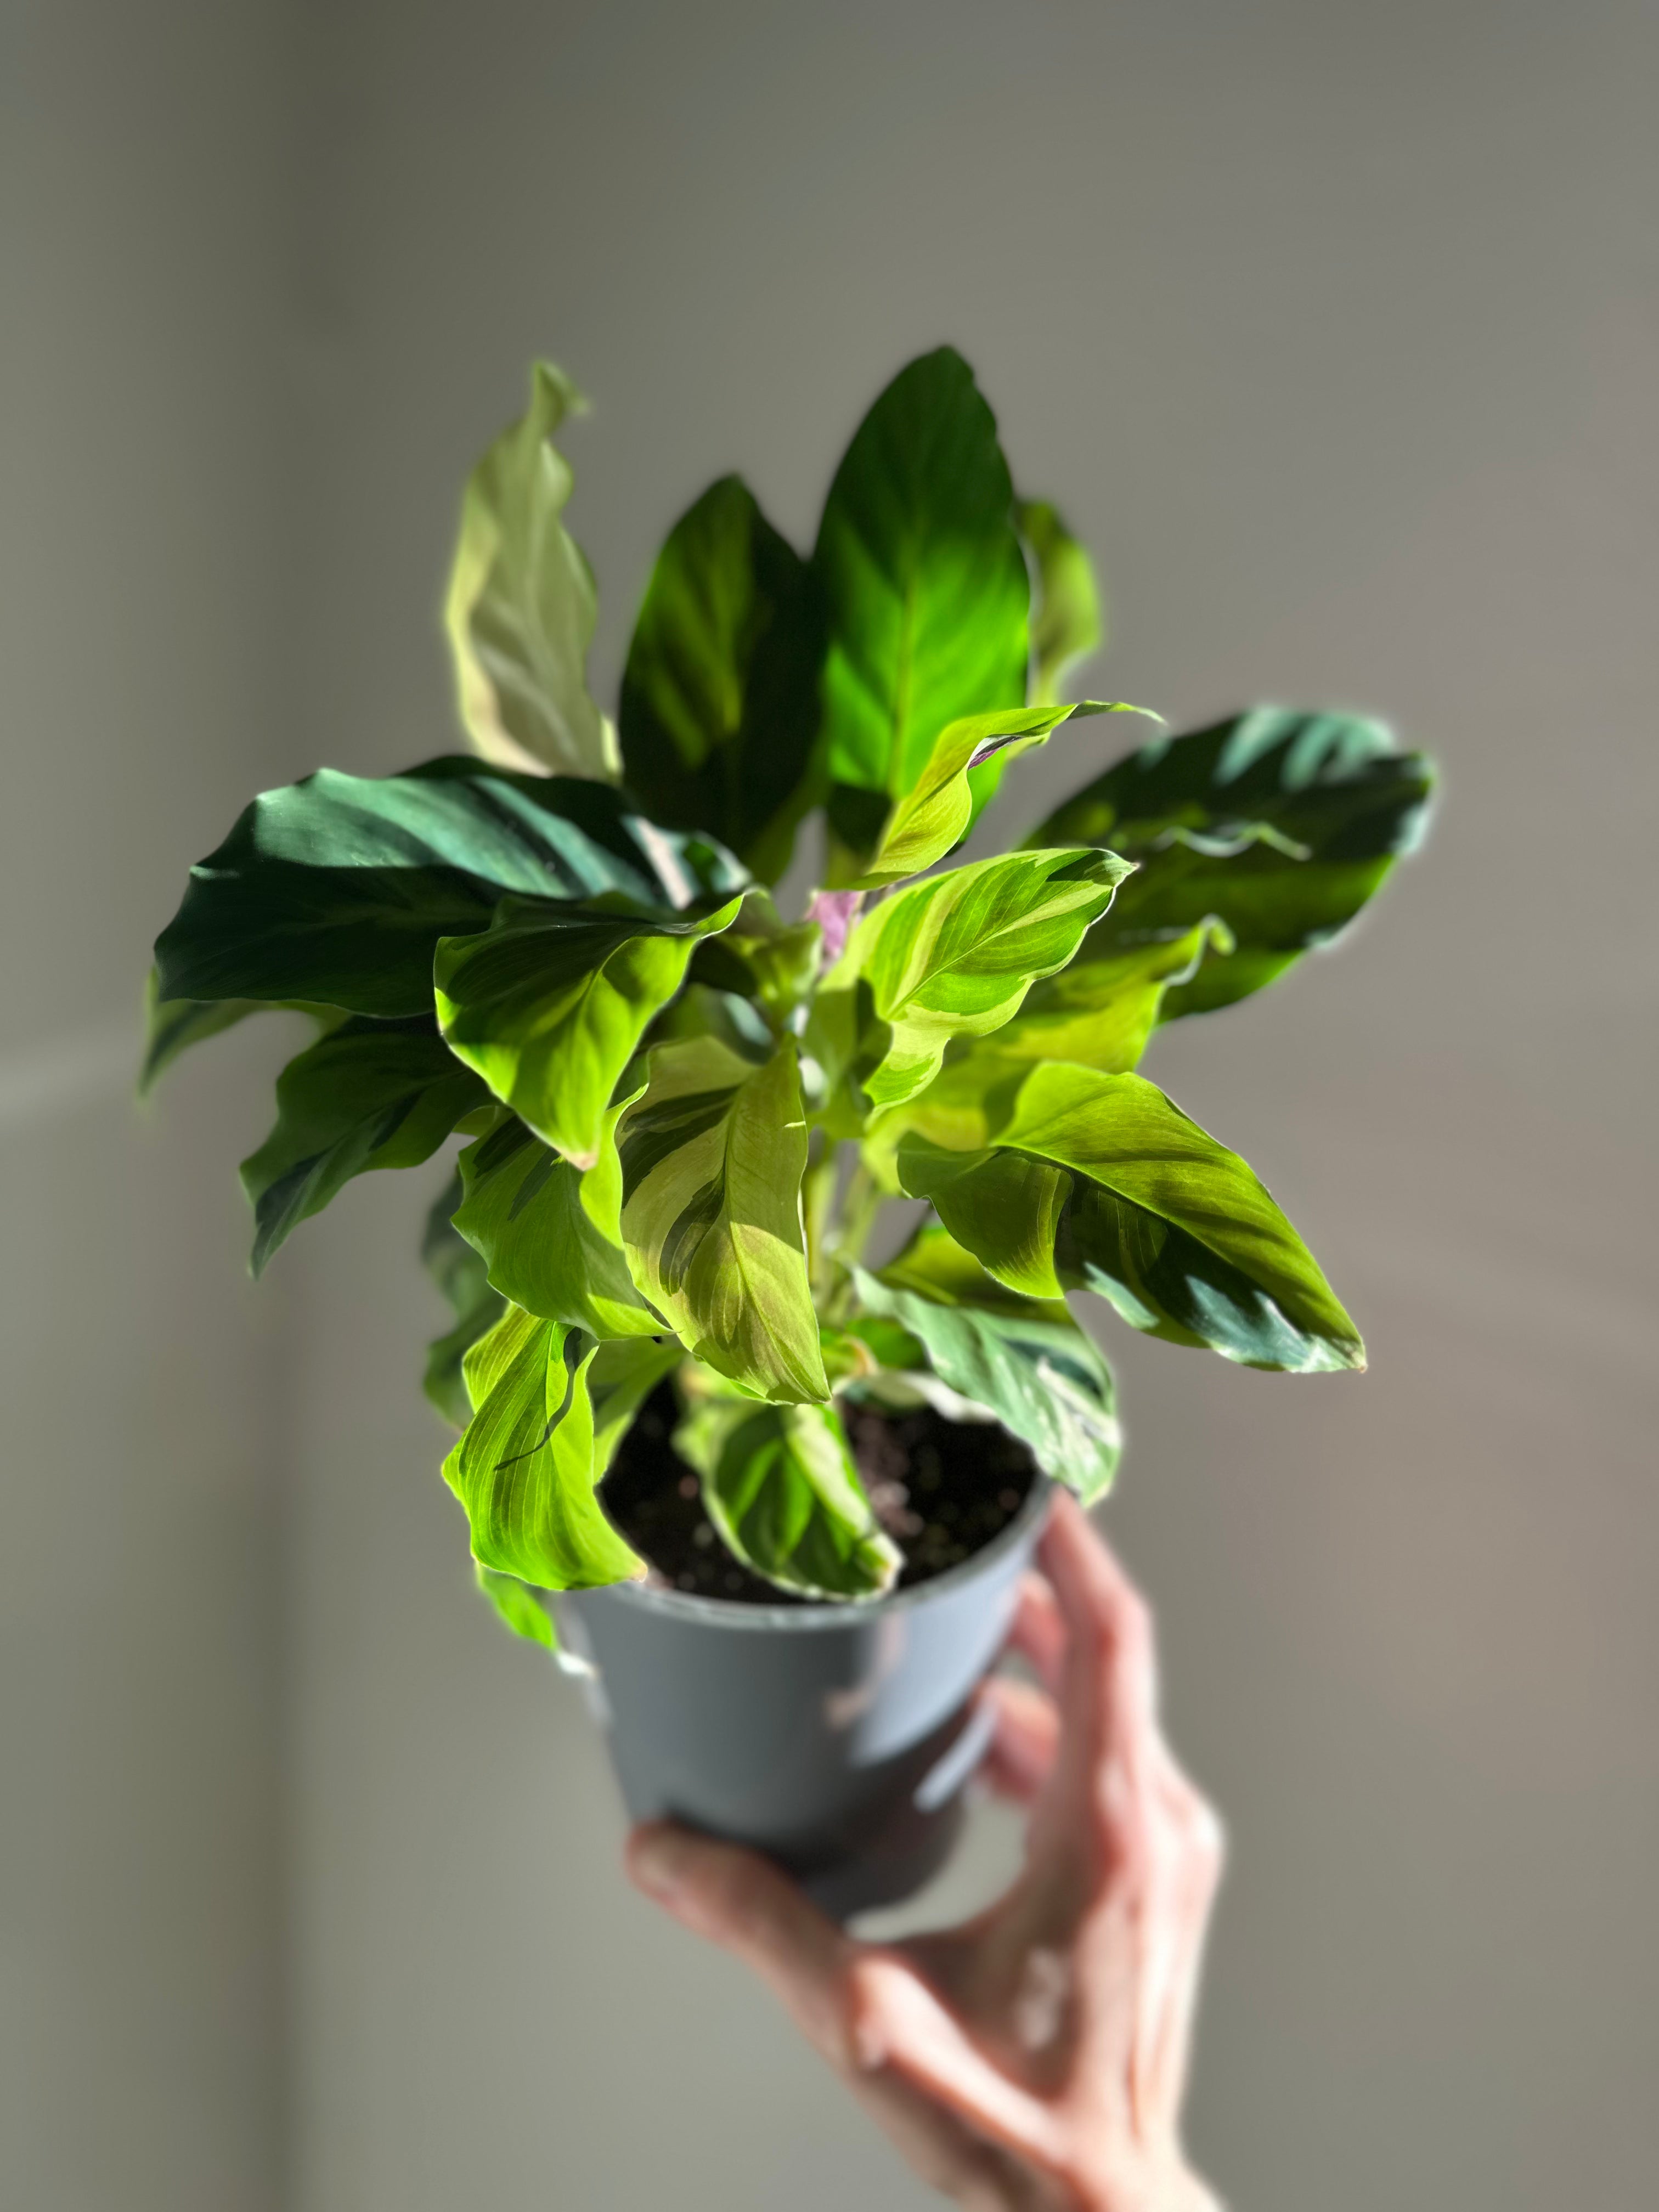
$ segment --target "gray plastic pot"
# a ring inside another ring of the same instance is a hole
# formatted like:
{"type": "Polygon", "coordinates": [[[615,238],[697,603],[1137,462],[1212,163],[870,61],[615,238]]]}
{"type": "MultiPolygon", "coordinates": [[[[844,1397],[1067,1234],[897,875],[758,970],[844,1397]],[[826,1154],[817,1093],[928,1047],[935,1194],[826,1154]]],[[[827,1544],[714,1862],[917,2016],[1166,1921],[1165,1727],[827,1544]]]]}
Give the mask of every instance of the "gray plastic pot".
{"type": "Polygon", "coordinates": [[[945,1863],[962,1826],[963,1786],[987,1746],[989,1722],[973,1694],[998,1655],[1048,1510],[1051,1484],[1040,1475],[1015,1518],[983,1549],[947,1573],[875,1603],[777,1607],[713,1600],[632,1583],[558,1596],[555,1607],[567,1669],[581,1675],[593,1715],[604,1727],[623,1798],[635,1820],[667,1816],[766,1852],[800,1879],[825,1910],[840,1917],[910,1895],[945,1863]]]}

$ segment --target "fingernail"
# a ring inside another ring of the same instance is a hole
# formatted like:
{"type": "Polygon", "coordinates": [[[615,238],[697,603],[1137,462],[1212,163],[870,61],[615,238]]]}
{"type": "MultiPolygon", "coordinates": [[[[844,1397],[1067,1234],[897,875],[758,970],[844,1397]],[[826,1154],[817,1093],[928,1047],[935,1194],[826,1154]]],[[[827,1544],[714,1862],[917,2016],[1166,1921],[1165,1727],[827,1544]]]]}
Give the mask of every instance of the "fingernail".
{"type": "Polygon", "coordinates": [[[636,1832],[631,1842],[629,1855],[630,1872],[637,1883],[659,1899],[667,1899],[678,1887],[683,1872],[684,1850],[680,1840],[669,1828],[651,1826],[636,1832]]]}

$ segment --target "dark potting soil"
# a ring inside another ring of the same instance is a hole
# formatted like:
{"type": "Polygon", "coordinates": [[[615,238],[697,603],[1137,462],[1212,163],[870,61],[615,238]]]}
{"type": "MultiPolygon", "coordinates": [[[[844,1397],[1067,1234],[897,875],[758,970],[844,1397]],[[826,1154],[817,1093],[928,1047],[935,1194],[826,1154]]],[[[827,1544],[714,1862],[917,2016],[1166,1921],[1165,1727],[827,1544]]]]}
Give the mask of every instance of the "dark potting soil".
{"type": "MultiPolygon", "coordinates": [[[[995,1423],[952,1423],[928,1407],[898,1414],[847,1405],[842,1408],[852,1449],[877,1518],[905,1556],[898,1587],[923,1583],[960,1564],[988,1543],[1019,1510],[1036,1475],[1028,1450],[995,1423]]],[[[781,1591],[743,1566],[729,1552],[702,1509],[698,1477],[672,1449],[672,1435],[680,1416],[672,1385],[664,1382],[647,1398],[605,1479],[599,1495],[609,1519],[668,1585],[693,1595],[771,1606],[822,1602],[781,1591]]]]}

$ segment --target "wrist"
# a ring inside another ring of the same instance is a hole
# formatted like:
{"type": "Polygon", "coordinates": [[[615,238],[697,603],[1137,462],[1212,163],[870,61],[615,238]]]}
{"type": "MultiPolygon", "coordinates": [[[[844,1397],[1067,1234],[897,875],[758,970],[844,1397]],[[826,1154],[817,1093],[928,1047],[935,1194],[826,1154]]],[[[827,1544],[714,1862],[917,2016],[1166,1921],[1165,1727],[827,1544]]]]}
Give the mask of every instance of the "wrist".
{"type": "Polygon", "coordinates": [[[1168,2163],[1142,2164],[1133,2174],[1119,2173],[1103,2177],[1099,2184],[1077,2197],[1078,2212],[1226,2212],[1223,2201],[1189,2166],[1177,2158],[1168,2163]]]}

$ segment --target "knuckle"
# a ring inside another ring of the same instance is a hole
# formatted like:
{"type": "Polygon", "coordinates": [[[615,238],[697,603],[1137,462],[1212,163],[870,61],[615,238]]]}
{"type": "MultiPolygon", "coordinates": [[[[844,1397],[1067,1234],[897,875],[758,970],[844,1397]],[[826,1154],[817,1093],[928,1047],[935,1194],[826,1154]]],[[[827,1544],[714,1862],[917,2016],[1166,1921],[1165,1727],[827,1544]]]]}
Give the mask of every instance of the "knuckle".
{"type": "Polygon", "coordinates": [[[1116,1881],[1132,1885],[1144,1881],[1150,1870],[1154,1843],[1150,1809],[1140,1793],[1133,1789],[1121,1765],[1115,1761],[1104,1775],[1093,1799],[1097,1840],[1116,1881]]]}
{"type": "Polygon", "coordinates": [[[1127,1585],[1115,1600],[1109,1613],[1101,1622],[1101,1647],[1109,1660],[1119,1666],[1141,1667],[1150,1663],[1154,1641],[1153,1615],[1147,1601],[1127,1585]]]}
{"type": "Polygon", "coordinates": [[[1190,1846],[1195,1856],[1204,1864],[1219,1869],[1226,1859],[1227,1838],[1224,1823],[1210,1800],[1194,1791],[1189,1825],[1190,1846]]]}
{"type": "Polygon", "coordinates": [[[1127,1647],[1141,1653],[1149,1650],[1153,1640],[1154,1616],[1150,1602],[1137,1589],[1126,1585],[1119,1604],[1119,1634],[1127,1647]]]}

